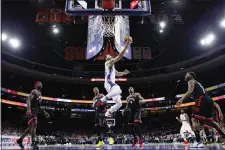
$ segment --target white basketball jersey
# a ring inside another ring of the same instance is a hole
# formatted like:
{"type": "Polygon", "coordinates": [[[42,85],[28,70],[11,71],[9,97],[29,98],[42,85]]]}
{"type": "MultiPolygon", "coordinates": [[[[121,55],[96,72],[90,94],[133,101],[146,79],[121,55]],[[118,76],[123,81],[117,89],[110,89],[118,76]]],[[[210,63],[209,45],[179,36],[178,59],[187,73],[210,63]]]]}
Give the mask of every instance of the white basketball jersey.
{"type": "Polygon", "coordinates": [[[115,77],[116,79],[115,66],[114,65],[110,66],[110,65],[107,66],[105,62],[105,83],[110,85],[111,86],[115,85],[115,77]]]}
{"type": "Polygon", "coordinates": [[[180,114],[180,119],[182,123],[182,125],[187,124],[189,124],[189,121],[187,117],[185,116],[188,114],[183,113],[185,114],[180,114]]]}

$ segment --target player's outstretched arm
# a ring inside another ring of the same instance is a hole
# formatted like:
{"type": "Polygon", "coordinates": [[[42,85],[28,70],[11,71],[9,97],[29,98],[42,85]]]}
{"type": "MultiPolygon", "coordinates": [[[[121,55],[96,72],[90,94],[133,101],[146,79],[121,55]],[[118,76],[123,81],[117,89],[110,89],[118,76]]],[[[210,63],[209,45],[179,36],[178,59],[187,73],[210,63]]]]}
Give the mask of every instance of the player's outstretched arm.
{"type": "Polygon", "coordinates": [[[120,54],[113,59],[108,62],[110,65],[111,65],[117,62],[122,59],[129,46],[132,42],[132,38],[130,36],[126,36],[124,40],[125,44],[126,44],[124,48],[123,49],[120,54]]]}
{"type": "Polygon", "coordinates": [[[139,103],[142,104],[146,102],[146,100],[144,100],[144,99],[139,92],[138,94],[137,92],[136,96],[139,100],[139,103]]]}
{"type": "Polygon", "coordinates": [[[120,77],[126,75],[130,73],[127,69],[122,72],[118,72],[116,69],[116,76],[120,77]]]}
{"type": "Polygon", "coordinates": [[[195,81],[194,80],[190,80],[188,83],[188,90],[184,95],[177,103],[178,104],[182,104],[184,100],[188,99],[190,97],[194,90],[195,85],[195,81]]]}
{"type": "Polygon", "coordinates": [[[177,121],[181,123],[182,123],[180,119],[177,117],[176,116],[177,121]]]}

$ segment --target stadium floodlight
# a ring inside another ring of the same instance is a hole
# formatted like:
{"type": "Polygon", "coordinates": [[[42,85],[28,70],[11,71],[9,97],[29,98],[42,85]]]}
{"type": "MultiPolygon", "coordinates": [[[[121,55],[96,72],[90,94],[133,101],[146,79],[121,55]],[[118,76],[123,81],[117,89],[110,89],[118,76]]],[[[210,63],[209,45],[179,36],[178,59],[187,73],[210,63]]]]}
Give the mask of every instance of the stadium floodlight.
{"type": "Polygon", "coordinates": [[[200,44],[203,45],[208,45],[212,44],[212,43],[215,39],[215,35],[211,33],[206,36],[204,37],[206,38],[201,39],[200,44]]]}
{"type": "Polygon", "coordinates": [[[225,28],[225,19],[224,19],[220,22],[220,26],[224,28],[225,28]]]}
{"type": "Polygon", "coordinates": [[[59,33],[59,29],[55,27],[53,29],[53,33],[58,34],[59,33]]]}
{"type": "Polygon", "coordinates": [[[17,39],[15,38],[13,38],[9,40],[9,44],[14,48],[18,48],[20,45],[20,41],[17,39]]]}
{"type": "Polygon", "coordinates": [[[205,45],[206,43],[204,39],[203,39],[200,41],[201,45],[205,45]]]}
{"type": "Polygon", "coordinates": [[[159,24],[159,25],[162,29],[165,28],[166,24],[164,21],[161,21],[159,24]]]}
{"type": "Polygon", "coordinates": [[[2,33],[2,41],[6,41],[8,37],[6,33],[2,33]]]}

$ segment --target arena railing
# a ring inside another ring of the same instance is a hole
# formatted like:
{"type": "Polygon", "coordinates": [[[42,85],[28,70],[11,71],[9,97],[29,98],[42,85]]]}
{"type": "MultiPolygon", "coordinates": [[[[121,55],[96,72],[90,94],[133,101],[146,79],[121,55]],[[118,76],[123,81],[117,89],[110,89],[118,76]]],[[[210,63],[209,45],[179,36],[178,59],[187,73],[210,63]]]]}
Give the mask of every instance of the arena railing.
{"type": "MultiPolygon", "coordinates": [[[[75,103],[87,104],[91,104],[94,102],[91,100],[79,100],[69,99],[57,98],[42,96],[42,98],[43,100],[54,101],[60,102],[75,103]]],[[[26,97],[30,94],[26,93],[12,90],[11,89],[1,88],[1,91],[16,95],[22,96],[26,96],[26,97]]],[[[206,91],[210,91],[223,87],[225,87],[225,83],[224,83],[217,85],[206,88],[206,91]]],[[[147,102],[161,101],[166,100],[165,97],[157,97],[159,98],[154,98],[146,99],[147,102]]],[[[180,94],[176,95],[176,98],[178,98],[182,97],[183,94],[180,94]]],[[[123,100],[122,103],[126,103],[126,100],[123,100]]],[[[111,101],[109,101],[109,103],[114,103],[111,101]]]]}
{"type": "MultiPolygon", "coordinates": [[[[225,51],[225,44],[223,44],[201,55],[188,60],[183,61],[178,63],[160,67],[156,68],[150,68],[152,69],[147,68],[143,68],[139,70],[134,70],[132,69],[136,67],[131,67],[132,77],[136,77],[151,76],[155,75],[168,73],[171,72],[178,71],[182,68],[189,68],[197,64],[200,64],[215,58],[216,57],[222,54],[220,53],[224,51],[225,51]]],[[[44,72],[46,73],[60,75],[72,77],[74,72],[76,74],[75,77],[81,77],[85,78],[92,77],[100,77],[103,75],[102,71],[89,71],[85,70],[79,71],[74,71],[70,69],[55,67],[39,63],[28,60],[12,54],[6,51],[2,51],[3,54],[12,57],[13,59],[5,59],[9,57],[3,57],[5,62],[6,61],[15,64],[20,64],[20,66],[25,66],[25,68],[34,69],[38,71],[44,72]]],[[[85,65],[90,65],[91,67],[91,64],[82,64],[85,65]]],[[[137,64],[144,63],[146,62],[141,62],[137,64]]],[[[72,64],[71,67],[72,69],[72,64]]]]}
{"type": "MultiPolygon", "coordinates": [[[[225,54],[221,55],[215,58],[203,63],[181,70],[169,73],[159,73],[158,75],[142,77],[129,78],[126,82],[121,82],[121,84],[134,84],[138,85],[143,84],[150,84],[154,82],[160,81],[177,80],[181,78],[187,72],[192,71],[198,74],[204,72],[212,70],[216,68],[225,64],[225,54]],[[207,67],[209,66],[214,66],[212,67],[207,67]]],[[[70,77],[53,74],[42,72],[35,70],[28,69],[15,64],[10,63],[4,60],[1,61],[2,65],[2,70],[6,70],[10,72],[24,76],[32,76],[33,78],[37,78],[40,80],[42,79],[51,81],[55,82],[55,81],[63,83],[73,84],[80,85],[78,84],[86,85],[84,84],[94,85],[99,84],[101,83],[96,83],[90,82],[90,79],[86,78],[72,78],[70,77]]]]}
{"type": "MultiPolygon", "coordinates": [[[[156,111],[159,110],[166,109],[164,110],[169,109],[175,109],[180,108],[193,106],[195,103],[196,102],[188,102],[190,103],[185,103],[178,105],[174,105],[162,107],[158,107],[144,108],[144,110],[156,111]]],[[[19,102],[12,101],[4,99],[1,99],[1,101],[2,103],[11,105],[23,107],[27,107],[27,104],[19,102]]],[[[217,101],[225,99],[225,95],[220,95],[222,96],[213,97],[212,99],[215,101],[217,101]]]]}

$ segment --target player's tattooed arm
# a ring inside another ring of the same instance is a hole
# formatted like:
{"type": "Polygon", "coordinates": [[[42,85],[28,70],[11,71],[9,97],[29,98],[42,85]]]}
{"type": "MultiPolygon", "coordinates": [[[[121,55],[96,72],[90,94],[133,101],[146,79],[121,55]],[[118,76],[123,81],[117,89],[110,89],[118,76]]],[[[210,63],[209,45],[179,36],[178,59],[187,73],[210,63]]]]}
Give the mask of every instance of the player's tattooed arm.
{"type": "Polygon", "coordinates": [[[220,107],[215,101],[214,103],[214,107],[218,110],[219,114],[219,118],[223,119],[223,115],[220,107]]]}
{"type": "Polygon", "coordinates": [[[184,95],[177,103],[178,104],[182,104],[184,100],[188,99],[190,97],[194,90],[195,85],[195,81],[194,80],[190,80],[188,83],[188,90],[184,95]]]}
{"type": "Polygon", "coordinates": [[[146,102],[143,97],[142,97],[140,93],[136,93],[136,96],[139,100],[140,105],[141,104],[146,102]]]}
{"type": "Polygon", "coordinates": [[[124,72],[118,72],[116,69],[116,76],[120,77],[126,75],[130,73],[128,70],[122,71],[124,72]]]}
{"type": "Polygon", "coordinates": [[[32,101],[34,97],[36,97],[38,93],[37,90],[32,90],[27,99],[27,108],[26,115],[30,117],[31,115],[31,101],[32,101]]]}
{"type": "MultiPolygon", "coordinates": [[[[128,102],[127,100],[127,104],[125,108],[122,112],[122,114],[123,116],[125,112],[129,110],[128,106],[128,102]]],[[[127,99],[128,99],[128,98],[127,97],[127,99]]]]}
{"type": "Polygon", "coordinates": [[[30,110],[31,108],[31,101],[32,101],[34,97],[36,97],[38,93],[37,90],[32,90],[27,99],[27,110],[30,110]]]}

